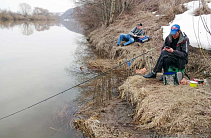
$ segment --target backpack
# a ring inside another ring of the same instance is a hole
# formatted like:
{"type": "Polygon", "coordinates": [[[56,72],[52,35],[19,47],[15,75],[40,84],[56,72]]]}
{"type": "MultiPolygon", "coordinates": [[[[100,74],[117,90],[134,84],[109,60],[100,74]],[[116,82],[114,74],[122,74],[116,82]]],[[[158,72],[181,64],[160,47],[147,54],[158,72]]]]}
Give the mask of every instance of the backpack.
{"type": "Polygon", "coordinates": [[[149,37],[150,36],[144,35],[146,36],[142,38],[138,38],[139,42],[142,43],[143,43],[150,40],[149,37]]]}

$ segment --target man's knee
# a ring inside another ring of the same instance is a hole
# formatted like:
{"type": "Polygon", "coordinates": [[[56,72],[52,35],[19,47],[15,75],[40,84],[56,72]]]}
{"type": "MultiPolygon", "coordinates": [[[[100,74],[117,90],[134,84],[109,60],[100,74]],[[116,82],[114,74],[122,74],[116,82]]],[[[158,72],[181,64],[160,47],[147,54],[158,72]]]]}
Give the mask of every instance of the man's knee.
{"type": "Polygon", "coordinates": [[[132,43],[134,42],[134,38],[132,36],[130,39],[131,44],[132,43]]]}
{"type": "Polygon", "coordinates": [[[120,34],[120,37],[123,37],[124,35],[125,34],[120,34]]]}
{"type": "Polygon", "coordinates": [[[167,63],[171,63],[171,59],[167,57],[164,57],[163,60],[163,62],[169,64],[167,63]]]}
{"type": "Polygon", "coordinates": [[[124,40],[128,40],[128,38],[127,34],[120,34],[120,38],[122,38],[124,40]]]}
{"type": "Polygon", "coordinates": [[[171,53],[167,52],[169,51],[163,50],[161,51],[161,55],[169,55],[171,53]]]}

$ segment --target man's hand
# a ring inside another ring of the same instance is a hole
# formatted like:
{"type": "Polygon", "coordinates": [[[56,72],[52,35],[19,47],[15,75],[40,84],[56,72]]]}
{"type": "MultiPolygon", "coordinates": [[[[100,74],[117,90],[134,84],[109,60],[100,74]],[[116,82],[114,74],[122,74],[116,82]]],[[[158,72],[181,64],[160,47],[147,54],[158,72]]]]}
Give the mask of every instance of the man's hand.
{"type": "Polygon", "coordinates": [[[164,47],[163,51],[167,51],[171,53],[173,53],[173,49],[172,48],[166,49],[168,48],[164,47]]]}
{"type": "Polygon", "coordinates": [[[137,35],[134,35],[134,37],[137,37],[137,35]]]}

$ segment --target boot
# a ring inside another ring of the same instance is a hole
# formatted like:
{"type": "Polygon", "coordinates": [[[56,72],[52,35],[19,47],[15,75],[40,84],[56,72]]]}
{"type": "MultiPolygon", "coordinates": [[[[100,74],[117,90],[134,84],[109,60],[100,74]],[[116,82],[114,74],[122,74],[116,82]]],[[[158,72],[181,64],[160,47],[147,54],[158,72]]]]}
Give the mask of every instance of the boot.
{"type": "Polygon", "coordinates": [[[148,74],[143,76],[143,77],[148,78],[156,78],[156,73],[152,72],[148,74]]]}
{"type": "Polygon", "coordinates": [[[163,81],[163,74],[159,79],[159,81],[163,81]]]}

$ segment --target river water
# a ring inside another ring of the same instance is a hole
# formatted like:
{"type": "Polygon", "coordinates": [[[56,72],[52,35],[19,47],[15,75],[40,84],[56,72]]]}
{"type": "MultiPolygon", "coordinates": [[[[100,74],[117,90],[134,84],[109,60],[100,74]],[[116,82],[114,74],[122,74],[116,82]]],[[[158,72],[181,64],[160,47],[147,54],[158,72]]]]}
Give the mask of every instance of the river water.
{"type": "MultiPolygon", "coordinates": [[[[44,25],[40,26],[27,24],[9,25],[2,25],[0,29],[0,118],[8,115],[34,104],[75,85],[79,83],[81,75],[79,67],[84,64],[78,61],[81,57],[78,51],[83,51],[84,46],[78,42],[83,41],[83,35],[67,29],[61,25],[52,26],[44,25]]],[[[70,138],[81,137],[81,133],[75,133],[75,131],[70,129],[67,133],[60,132],[54,133],[57,125],[55,119],[55,113],[63,107],[66,103],[70,103],[74,101],[81,91],[78,87],[67,92],[34,107],[0,121],[0,138],[70,138]]],[[[78,107],[72,107],[76,104],[73,104],[71,108],[73,110],[78,107]]]]}

